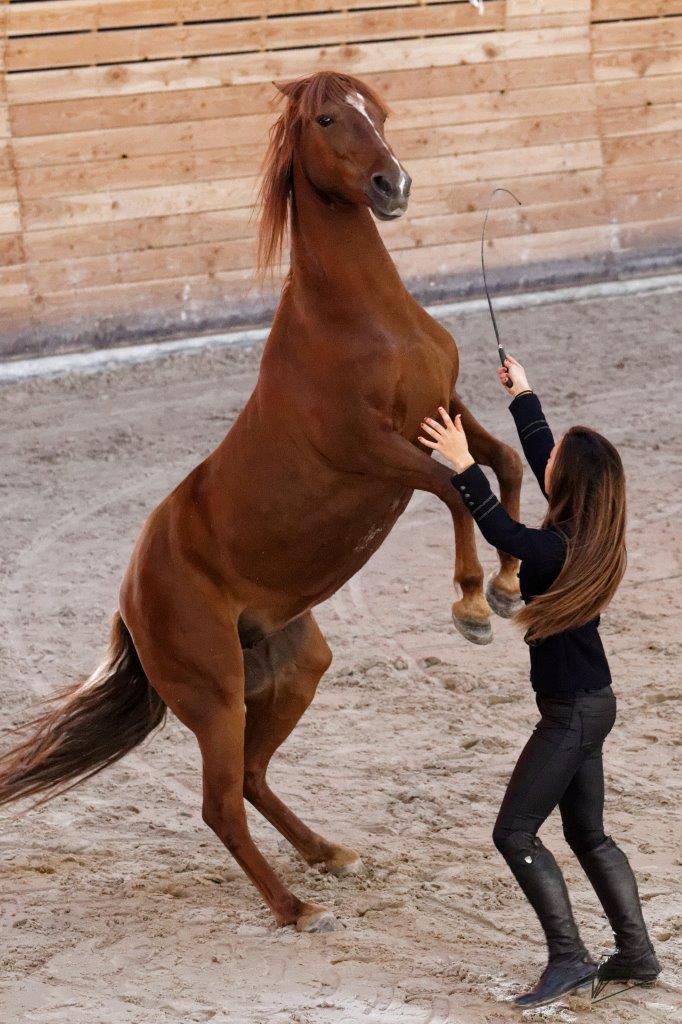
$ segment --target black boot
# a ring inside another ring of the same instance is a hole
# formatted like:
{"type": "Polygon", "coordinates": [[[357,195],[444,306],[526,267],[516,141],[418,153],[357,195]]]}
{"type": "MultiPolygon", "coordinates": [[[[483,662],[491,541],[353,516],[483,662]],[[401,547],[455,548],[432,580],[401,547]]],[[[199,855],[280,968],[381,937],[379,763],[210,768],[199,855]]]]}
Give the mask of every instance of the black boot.
{"type": "Polygon", "coordinates": [[[514,999],[515,1006],[526,1008],[541,1006],[552,1002],[582,986],[595,976],[597,968],[581,940],[572,912],[564,878],[551,852],[535,837],[530,845],[517,833],[501,844],[501,850],[513,874],[536,913],[545,932],[549,955],[548,964],[533,990],[514,999]]]}
{"type": "Polygon", "coordinates": [[[643,917],[636,881],[627,857],[609,836],[601,845],[586,853],[577,853],[577,857],[597,895],[613,930],[617,948],[599,967],[598,975],[601,980],[629,980],[641,982],[651,982],[655,980],[661,969],[649,937],[643,917]]]}

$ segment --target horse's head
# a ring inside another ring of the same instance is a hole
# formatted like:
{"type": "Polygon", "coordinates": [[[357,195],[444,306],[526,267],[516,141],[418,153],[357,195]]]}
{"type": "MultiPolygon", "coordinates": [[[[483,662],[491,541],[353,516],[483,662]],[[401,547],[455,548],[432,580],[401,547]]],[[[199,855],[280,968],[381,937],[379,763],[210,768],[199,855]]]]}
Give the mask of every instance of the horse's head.
{"type": "Polygon", "coordinates": [[[388,111],[378,96],[362,82],[348,75],[331,72],[319,73],[277,86],[288,102],[273,130],[266,160],[266,171],[261,194],[262,204],[260,263],[264,266],[270,263],[278,254],[286,224],[289,197],[292,191],[294,162],[298,159],[302,171],[317,191],[333,201],[347,204],[368,206],[374,215],[383,221],[399,218],[407,208],[411,179],[399,162],[384,137],[384,124],[388,111]]]}

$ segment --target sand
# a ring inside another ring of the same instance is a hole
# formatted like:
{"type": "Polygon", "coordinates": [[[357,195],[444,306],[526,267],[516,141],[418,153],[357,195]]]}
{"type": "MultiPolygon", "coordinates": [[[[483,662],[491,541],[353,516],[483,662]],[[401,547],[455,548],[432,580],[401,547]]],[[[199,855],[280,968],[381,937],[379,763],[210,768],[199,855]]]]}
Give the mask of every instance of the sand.
{"type": "MultiPolygon", "coordinates": [[[[20,818],[7,808],[0,815],[0,1021],[39,1024],[342,1024],[502,1024],[519,1019],[508,999],[535,979],[545,953],[539,927],[490,840],[493,823],[510,769],[538,715],[527,678],[527,650],[512,624],[495,618],[495,643],[486,648],[471,646],[454,631],[449,618],[453,548],[449,512],[433,497],[417,493],[388,540],[361,573],[317,611],[335,659],[303,721],[272,764],[271,782],[292,807],[323,834],[361,850],[367,874],[337,881],[305,866],[281,836],[250,811],[256,842],[297,894],[333,907],[339,926],[331,935],[302,935],[275,927],[255,891],[201,820],[199,762],[194,738],[174,720],[126,760],[72,793],[20,818]]],[[[680,761],[680,379],[675,334],[682,310],[681,295],[652,295],[558,305],[500,316],[508,348],[524,361],[557,432],[578,420],[601,428],[619,445],[630,482],[630,563],[626,578],[602,625],[619,703],[619,720],[606,745],[607,831],[623,844],[639,877],[645,912],[665,970],[658,987],[613,998],[591,1012],[596,1022],[669,1022],[682,1019],[679,775],[680,761]]],[[[220,439],[253,385],[260,351],[253,349],[186,356],[91,376],[13,385],[0,391],[3,621],[0,636],[3,722],[17,722],[57,685],[88,673],[98,662],[130,547],[148,510],[220,439]]],[[[480,314],[450,321],[462,351],[461,392],[486,424],[511,441],[514,427],[495,381],[495,354],[489,322],[480,314]]],[[[563,838],[556,814],[541,832],[564,868],[585,939],[596,954],[611,947],[611,932],[563,838]]],[[[526,522],[539,521],[542,499],[527,472],[522,503],[526,522]]],[[[573,1010],[558,1007],[526,1014],[524,1020],[576,1021],[573,1010]]],[[[496,559],[481,539],[478,549],[488,570],[496,559]]]]}

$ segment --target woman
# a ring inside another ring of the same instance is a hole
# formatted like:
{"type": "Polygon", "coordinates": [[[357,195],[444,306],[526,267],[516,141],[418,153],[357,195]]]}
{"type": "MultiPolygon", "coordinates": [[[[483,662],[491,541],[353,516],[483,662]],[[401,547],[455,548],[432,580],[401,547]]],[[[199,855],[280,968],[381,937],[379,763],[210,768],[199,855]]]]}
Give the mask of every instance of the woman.
{"type": "Polygon", "coordinates": [[[525,638],[530,647],[531,679],[541,717],[515,766],[494,827],[493,839],[541,922],[548,944],[548,963],[534,989],[514,1000],[521,1009],[546,1005],[594,979],[652,982],[661,971],[644,923],[636,882],[626,856],[603,829],[604,785],[602,747],[617,715],[609,668],[598,632],[599,614],[613,597],[625,569],[625,484],[622,464],[616,449],[596,431],[580,426],[571,428],[556,445],[538,399],[529,386],[523,367],[510,357],[499,370],[500,382],[514,398],[510,406],[527,460],[549,504],[541,529],[531,529],[513,520],[502,507],[469,452],[459,415],[454,423],[442,408],[443,425],[427,417],[420,442],[441,453],[457,472],[451,479],[483,534],[492,545],[519,558],[521,592],[525,605],[515,619],[526,628],[525,638]],[[563,876],[551,852],[543,846],[536,832],[558,804],[565,837],[595,890],[615,934],[617,950],[597,967],[579,936],[563,876]]]}

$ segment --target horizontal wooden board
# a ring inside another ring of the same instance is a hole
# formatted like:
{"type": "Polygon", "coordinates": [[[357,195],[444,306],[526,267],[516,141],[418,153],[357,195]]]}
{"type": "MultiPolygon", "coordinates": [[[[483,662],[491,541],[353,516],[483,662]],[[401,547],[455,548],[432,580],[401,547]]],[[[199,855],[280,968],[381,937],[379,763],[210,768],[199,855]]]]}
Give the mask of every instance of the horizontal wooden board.
{"type": "Polygon", "coordinates": [[[675,75],[663,75],[645,78],[622,80],[615,85],[610,82],[598,82],[595,86],[596,103],[599,109],[623,109],[639,106],[652,106],[677,102],[682,94],[682,73],[675,75]]]}
{"type": "Polygon", "coordinates": [[[0,234],[0,266],[5,266],[22,264],[25,259],[25,255],[22,235],[18,233],[12,234],[0,234]]]}
{"type": "Polygon", "coordinates": [[[15,197],[7,202],[0,202],[0,234],[7,234],[21,231],[21,223],[18,204],[15,197]]]}
{"type": "Polygon", "coordinates": [[[647,162],[635,163],[622,163],[616,162],[604,167],[603,172],[604,185],[610,196],[629,194],[646,184],[649,189],[670,190],[679,190],[679,183],[682,178],[682,160],[652,160],[647,162]]]}
{"type": "Polygon", "coordinates": [[[145,311],[162,310],[167,313],[175,311],[201,309],[211,303],[220,303],[223,309],[228,302],[238,303],[241,298],[259,293],[250,270],[235,270],[216,273],[212,278],[202,275],[113,285],[79,289],[77,307],[73,301],[74,289],[70,288],[65,291],[40,295],[43,322],[60,322],[98,315],[130,316],[145,311]]]}
{"type": "Polygon", "coordinates": [[[11,104],[50,101],[57,95],[62,99],[90,96],[118,95],[145,92],[162,92],[264,82],[293,78],[320,70],[339,68],[359,76],[393,71],[397,67],[425,68],[448,67],[461,63],[475,64],[503,60],[522,60],[539,57],[548,58],[571,54],[590,54],[589,28],[580,26],[563,29],[481,33],[467,37],[452,37],[306,48],[281,52],[130,63],[111,66],[16,73],[8,76],[8,99],[11,104]]]}
{"type": "MultiPolygon", "coordinates": [[[[604,135],[609,137],[629,135],[635,133],[672,132],[682,132],[682,102],[678,103],[653,105],[646,104],[635,109],[627,108],[620,108],[605,110],[600,113],[599,118],[600,128],[604,135]]],[[[682,91],[678,94],[682,96],[682,91]]]]}
{"type": "Polygon", "coordinates": [[[638,50],[644,47],[669,47],[682,45],[682,18],[665,18],[640,19],[593,25],[591,33],[595,53],[611,50],[638,50]]]}
{"type": "Polygon", "coordinates": [[[462,33],[487,32],[504,27],[504,3],[490,3],[483,21],[471,4],[450,3],[279,17],[275,19],[234,20],[204,24],[178,24],[102,32],[97,31],[69,33],[46,36],[34,35],[10,39],[6,45],[6,67],[10,71],[120,63],[268,50],[272,52],[298,47],[335,45],[377,39],[392,39],[462,33]]]}
{"type": "Polygon", "coordinates": [[[527,29],[545,27],[554,27],[589,23],[590,17],[590,0],[507,0],[506,15],[506,28],[511,29],[527,29]]]}
{"type": "Polygon", "coordinates": [[[654,160],[663,162],[682,158],[682,132],[675,130],[624,136],[613,138],[605,138],[602,143],[604,161],[606,165],[617,163],[628,163],[641,164],[648,161],[654,160]]]}
{"type": "Polygon", "coordinates": [[[679,240],[682,235],[682,217],[678,217],[662,220],[657,219],[647,223],[636,223],[623,225],[618,234],[618,239],[621,252],[626,253],[630,250],[637,250],[664,247],[678,249],[679,245],[679,240]]]}
{"type": "MultiPolygon", "coordinates": [[[[213,118],[264,115],[272,112],[276,91],[270,81],[264,83],[185,90],[176,92],[92,97],[12,105],[12,129],[15,136],[43,135],[64,132],[95,130],[213,118]]],[[[468,95],[470,102],[477,96],[496,93],[503,97],[510,92],[528,88],[553,92],[555,86],[575,83],[590,84],[592,77],[589,55],[569,56],[503,61],[481,64],[398,70],[362,76],[390,102],[393,110],[402,102],[409,101],[419,105],[426,117],[434,101],[452,101],[453,111],[458,112],[461,96],[468,95]]]]}
{"type": "Polygon", "coordinates": [[[653,47],[615,52],[605,52],[595,53],[593,57],[593,72],[596,81],[607,81],[614,84],[614,89],[621,80],[660,75],[670,76],[682,74],[682,47],[653,47]]]}
{"type": "Polygon", "coordinates": [[[592,0],[592,10],[591,17],[593,22],[660,17],[682,14],[682,0],[592,0]]]}

